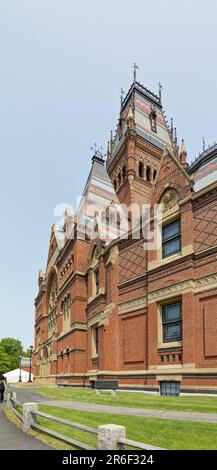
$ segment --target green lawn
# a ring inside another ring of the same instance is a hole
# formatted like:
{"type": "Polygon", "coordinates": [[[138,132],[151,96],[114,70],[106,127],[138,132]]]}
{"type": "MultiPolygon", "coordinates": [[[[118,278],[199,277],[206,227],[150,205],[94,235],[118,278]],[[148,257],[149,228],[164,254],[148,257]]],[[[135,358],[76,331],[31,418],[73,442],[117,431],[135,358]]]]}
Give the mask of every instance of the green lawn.
{"type": "MultiPolygon", "coordinates": [[[[108,414],[91,412],[87,412],[71,410],[44,405],[39,406],[40,411],[66,419],[96,428],[100,425],[109,423],[125,425],[127,438],[169,449],[187,449],[204,450],[217,449],[217,425],[215,424],[156,419],[149,419],[141,417],[108,414]]],[[[97,437],[88,433],[59,424],[43,418],[39,418],[40,424],[71,437],[97,447],[97,437]]]]}
{"type": "Polygon", "coordinates": [[[94,390],[84,390],[81,388],[41,388],[36,391],[41,394],[46,395],[55,399],[71,400],[72,401],[96,403],[100,404],[116,406],[134,407],[139,408],[158,409],[196,412],[217,413],[217,397],[201,397],[197,396],[175,397],[164,397],[151,395],[142,393],[124,392],[118,392],[116,396],[111,396],[110,392],[104,392],[97,396],[94,390]]]}

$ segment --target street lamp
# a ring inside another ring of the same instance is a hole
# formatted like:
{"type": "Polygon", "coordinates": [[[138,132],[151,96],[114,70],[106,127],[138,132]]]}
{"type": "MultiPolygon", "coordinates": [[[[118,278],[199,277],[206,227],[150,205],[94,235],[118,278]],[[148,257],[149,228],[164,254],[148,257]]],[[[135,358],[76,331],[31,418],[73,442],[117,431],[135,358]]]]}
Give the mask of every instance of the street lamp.
{"type": "Polygon", "coordinates": [[[22,356],[20,356],[19,359],[19,370],[20,368],[19,375],[19,382],[22,382],[21,369],[21,364],[22,356]]]}
{"type": "Polygon", "coordinates": [[[29,347],[30,351],[30,365],[29,378],[28,382],[32,382],[31,375],[32,364],[32,360],[33,346],[31,346],[29,347]]]}

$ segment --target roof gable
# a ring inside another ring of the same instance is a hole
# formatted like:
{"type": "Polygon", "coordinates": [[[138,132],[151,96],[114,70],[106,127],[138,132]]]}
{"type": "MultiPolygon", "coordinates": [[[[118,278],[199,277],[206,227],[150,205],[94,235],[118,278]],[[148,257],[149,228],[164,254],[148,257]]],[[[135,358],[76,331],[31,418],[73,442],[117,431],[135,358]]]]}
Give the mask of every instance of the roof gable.
{"type": "Polygon", "coordinates": [[[150,195],[150,200],[152,205],[158,203],[162,195],[166,188],[170,187],[175,189],[178,193],[181,199],[188,196],[192,194],[193,181],[182,166],[180,162],[177,160],[172,151],[170,147],[166,147],[163,154],[159,170],[157,175],[156,180],[150,195]]]}

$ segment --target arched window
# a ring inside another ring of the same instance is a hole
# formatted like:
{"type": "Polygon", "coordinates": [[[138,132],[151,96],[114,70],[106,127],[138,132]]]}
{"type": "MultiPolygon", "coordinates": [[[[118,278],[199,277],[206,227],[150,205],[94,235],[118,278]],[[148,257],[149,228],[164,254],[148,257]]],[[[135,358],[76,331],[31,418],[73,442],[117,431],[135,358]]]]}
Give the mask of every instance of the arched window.
{"type": "Polygon", "coordinates": [[[153,181],[155,181],[157,174],[157,168],[155,167],[153,171],[153,181]]]}
{"type": "Polygon", "coordinates": [[[151,169],[149,165],[147,165],[146,168],[146,180],[149,181],[151,180],[151,169]]]}
{"type": "Polygon", "coordinates": [[[118,180],[120,186],[121,184],[121,172],[119,172],[118,175],[118,180]]]}
{"type": "Polygon", "coordinates": [[[68,294],[67,301],[67,316],[69,319],[70,315],[70,304],[71,306],[70,294],[68,294]]]}
{"type": "Polygon", "coordinates": [[[126,166],[124,165],[122,169],[122,173],[123,181],[125,180],[126,176],[126,166]]]}
{"type": "Polygon", "coordinates": [[[61,309],[63,314],[64,320],[65,321],[69,319],[70,317],[70,307],[71,303],[70,294],[67,295],[69,296],[67,296],[62,300],[61,305],[61,309]]]}
{"type": "Polygon", "coordinates": [[[139,177],[144,178],[144,166],[143,162],[139,162],[139,177]]]}
{"type": "Polygon", "coordinates": [[[56,275],[54,275],[52,279],[52,280],[50,288],[49,298],[48,305],[48,312],[50,312],[55,309],[57,300],[57,282],[56,275]]]}

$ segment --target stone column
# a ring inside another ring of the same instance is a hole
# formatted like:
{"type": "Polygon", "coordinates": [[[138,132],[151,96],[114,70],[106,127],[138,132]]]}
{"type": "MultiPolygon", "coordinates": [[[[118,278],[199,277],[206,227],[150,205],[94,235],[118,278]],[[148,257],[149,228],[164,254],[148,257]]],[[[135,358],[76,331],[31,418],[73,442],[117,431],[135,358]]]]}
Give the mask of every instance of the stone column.
{"type": "Polygon", "coordinates": [[[32,423],[37,423],[37,418],[32,416],[31,412],[37,412],[38,410],[38,405],[34,403],[24,403],[23,406],[23,430],[24,432],[28,432],[32,423]]]}
{"type": "Polygon", "coordinates": [[[126,431],[124,426],[109,424],[107,425],[103,425],[98,427],[98,450],[113,450],[124,449],[124,445],[118,445],[119,439],[124,438],[125,438],[126,431]]]}
{"type": "Polygon", "coordinates": [[[8,392],[7,395],[7,408],[13,408],[12,402],[11,399],[16,400],[16,392],[8,392]]]}

